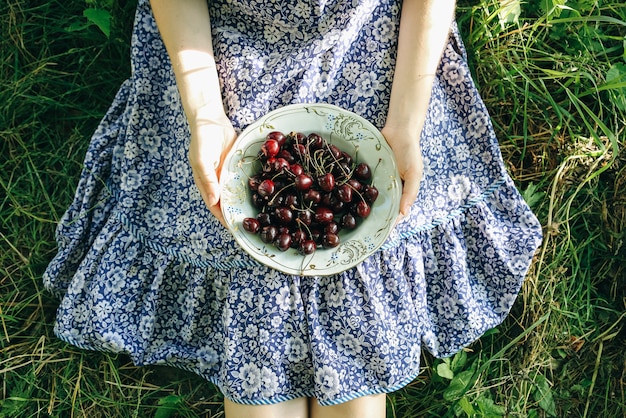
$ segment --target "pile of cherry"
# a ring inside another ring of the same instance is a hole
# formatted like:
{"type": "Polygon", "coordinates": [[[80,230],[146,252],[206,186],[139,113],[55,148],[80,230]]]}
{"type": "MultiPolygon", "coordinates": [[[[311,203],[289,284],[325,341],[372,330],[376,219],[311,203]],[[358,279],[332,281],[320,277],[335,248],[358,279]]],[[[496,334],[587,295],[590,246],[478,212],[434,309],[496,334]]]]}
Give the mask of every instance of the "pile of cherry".
{"type": "Polygon", "coordinates": [[[286,135],[278,131],[273,131],[267,135],[258,156],[261,168],[247,179],[253,206],[260,211],[255,217],[245,217],[241,225],[249,233],[258,234],[264,243],[275,245],[281,252],[293,247],[303,254],[312,254],[318,247],[329,248],[336,247],[340,242],[339,231],[344,230],[353,230],[370,214],[371,206],[378,196],[378,189],[371,184],[372,170],[367,164],[357,162],[351,155],[325,140],[317,133],[306,134],[293,132],[286,135]]]}

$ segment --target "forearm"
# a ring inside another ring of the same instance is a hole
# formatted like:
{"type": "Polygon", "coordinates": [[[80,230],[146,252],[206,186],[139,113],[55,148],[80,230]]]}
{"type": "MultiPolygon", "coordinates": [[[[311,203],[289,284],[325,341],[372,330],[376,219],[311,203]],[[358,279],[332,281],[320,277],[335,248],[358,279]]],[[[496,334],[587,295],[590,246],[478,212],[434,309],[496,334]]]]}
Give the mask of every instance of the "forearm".
{"type": "Polygon", "coordinates": [[[450,25],[454,16],[455,0],[405,0],[402,7],[397,58],[386,125],[405,129],[421,131],[429,103],[433,80],[449,35],[450,25]]]}
{"type": "Polygon", "coordinates": [[[177,84],[187,118],[191,121],[201,118],[216,121],[226,117],[224,111],[220,86],[213,53],[209,14],[206,0],[150,0],[155,19],[172,64],[177,84]]]}

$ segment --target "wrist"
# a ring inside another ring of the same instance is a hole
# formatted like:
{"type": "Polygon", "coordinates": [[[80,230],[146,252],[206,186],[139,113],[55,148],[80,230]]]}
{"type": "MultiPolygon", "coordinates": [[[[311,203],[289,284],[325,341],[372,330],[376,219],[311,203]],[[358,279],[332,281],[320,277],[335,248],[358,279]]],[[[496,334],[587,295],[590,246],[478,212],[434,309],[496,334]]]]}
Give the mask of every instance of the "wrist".
{"type": "Polygon", "coordinates": [[[422,74],[408,77],[400,77],[400,74],[396,74],[392,88],[386,121],[386,125],[396,129],[413,131],[418,132],[421,128],[423,124],[428,110],[435,74],[422,74]]]}

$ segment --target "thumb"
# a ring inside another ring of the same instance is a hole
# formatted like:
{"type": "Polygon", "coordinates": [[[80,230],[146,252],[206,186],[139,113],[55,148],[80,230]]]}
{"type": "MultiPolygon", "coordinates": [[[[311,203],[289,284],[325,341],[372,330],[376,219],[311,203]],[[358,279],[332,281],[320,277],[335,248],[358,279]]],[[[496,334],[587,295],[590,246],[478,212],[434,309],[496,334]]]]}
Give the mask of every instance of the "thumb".
{"type": "Polygon", "coordinates": [[[221,188],[217,174],[217,170],[214,167],[218,164],[209,162],[213,167],[208,167],[204,164],[201,164],[195,167],[193,171],[194,175],[194,180],[200,192],[203,199],[208,207],[210,208],[218,204],[220,197],[221,188]]]}
{"type": "Polygon", "coordinates": [[[400,214],[402,217],[407,216],[410,212],[412,204],[416,201],[418,195],[423,173],[423,168],[421,160],[417,160],[410,169],[406,171],[402,177],[404,181],[402,191],[400,202],[400,214]]]}

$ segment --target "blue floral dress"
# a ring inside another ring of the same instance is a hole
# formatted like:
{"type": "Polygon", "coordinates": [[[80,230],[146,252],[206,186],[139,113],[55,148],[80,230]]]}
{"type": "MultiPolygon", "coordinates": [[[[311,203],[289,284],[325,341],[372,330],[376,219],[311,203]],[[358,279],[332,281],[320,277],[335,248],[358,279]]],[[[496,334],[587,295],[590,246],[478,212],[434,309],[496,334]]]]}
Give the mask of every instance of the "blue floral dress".
{"type": "MultiPolygon", "coordinates": [[[[75,198],[57,228],[58,252],[44,275],[45,287],[61,299],[54,330],[61,339],[82,348],[129,354],[137,365],[166,364],[193,371],[218,385],[227,398],[243,404],[268,404],[304,396],[316,397],[322,405],[335,404],[364,395],[394,391],[417,377],[422,346],[436,356],[450,356],[502,321],[513,304],[541,238],[541,227],[507,175],[487,111],[470,77],[462,42],[454,24],[435,80],[429,112],[421,139],[426,169],[420,191],[409,216],[397,226],[383,248],[355,268],[333,276],[306,277],[286,275],[257,263],[242,251],[231,236],[207,210],[193,181],[187,158],[189,134],[172,71],[147,0],[139,0],[132,40],[132,76],[122,86],[91,141],[75,198]]],[[[212,35],[225,106],[236,129],[240,130],[269,111],[291,103],[329,103],[353,111],[380,127],[384,124],[393,74],[401,2],[397,0],[262,1],[223,0],[210,2],[212,35]]]]}

